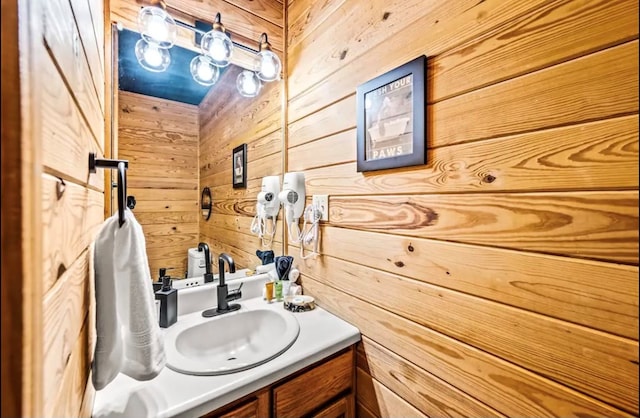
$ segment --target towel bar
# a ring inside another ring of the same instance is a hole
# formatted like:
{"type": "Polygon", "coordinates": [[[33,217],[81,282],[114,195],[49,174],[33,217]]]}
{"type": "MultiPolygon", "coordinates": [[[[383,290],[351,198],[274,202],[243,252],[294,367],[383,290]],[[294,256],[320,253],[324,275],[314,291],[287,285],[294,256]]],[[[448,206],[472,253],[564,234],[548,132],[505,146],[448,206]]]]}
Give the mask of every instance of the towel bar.
{"type": "Polygon", "coordinates": [[[97,159],[95,153],[91,152],[89,154],[89,173],[95,173],[97,168],[117,169],[118,204],[119,224],[120,228],[124,224],[125,220],[124,212],[126,205],[127,188],[126,181],[126,171],[128,168],[128,160],[102,159],[97,159]]]}

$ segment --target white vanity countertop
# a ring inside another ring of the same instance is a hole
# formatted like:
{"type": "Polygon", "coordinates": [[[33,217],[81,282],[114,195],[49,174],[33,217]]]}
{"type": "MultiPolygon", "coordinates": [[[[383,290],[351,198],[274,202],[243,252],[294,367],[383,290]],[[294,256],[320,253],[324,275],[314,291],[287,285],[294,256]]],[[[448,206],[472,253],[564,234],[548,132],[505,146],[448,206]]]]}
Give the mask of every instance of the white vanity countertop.
{"type": "MultiPolygon", "coordinates": [[[[299,322],[300,328],[299,336],[291,347],[281,355],[262,365],[243,371],[226,375],[210,376],[195,376],[178,373],[166,367],[162,371],[155,379],[145,382],[137,381],[120,373],[105,389],[97,392],[93,409],[93,417],[197,417],[273,383],[288,375],[304,368],[359,341],[360,335],[358,329],[321,308],[317,307],[312,311],[293,314],[299,322]]],[[[260,297],[239,301],[243,310],[255,308],[278,310],[284,310],[282,302],[267,303],[260,297]]],[[[202,315],[199,311],[178,317],[178,321],[189,319],[193,316],[202,315]]]]}

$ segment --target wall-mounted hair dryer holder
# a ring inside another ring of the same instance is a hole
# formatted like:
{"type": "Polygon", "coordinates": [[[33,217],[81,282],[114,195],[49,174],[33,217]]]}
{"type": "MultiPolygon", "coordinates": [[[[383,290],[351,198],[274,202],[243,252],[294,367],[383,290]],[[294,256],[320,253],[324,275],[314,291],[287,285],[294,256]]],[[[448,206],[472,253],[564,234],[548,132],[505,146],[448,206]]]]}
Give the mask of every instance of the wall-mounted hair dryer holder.
{"type": "Polygon", "coordinates": [[[282,203],[286,218],[287,224],[297,223],[304,211],[306,198],[305,189],[305,180],[304,173],[300,172],[289,172],[284,175],[282,191],[278,195],[279,201],[282,203]]]}
{"type": "Polygon", "coordinates": [[[276,218],[279,211],[280,203],[278,199],[278,195],[280,191],[280,180],[279,176],[267,176],[262,178],[262,184],[261,191],[258,195],[257,199],[259,208],[258,211],[262,210],[265,217],[270,218],[276,218]]]}

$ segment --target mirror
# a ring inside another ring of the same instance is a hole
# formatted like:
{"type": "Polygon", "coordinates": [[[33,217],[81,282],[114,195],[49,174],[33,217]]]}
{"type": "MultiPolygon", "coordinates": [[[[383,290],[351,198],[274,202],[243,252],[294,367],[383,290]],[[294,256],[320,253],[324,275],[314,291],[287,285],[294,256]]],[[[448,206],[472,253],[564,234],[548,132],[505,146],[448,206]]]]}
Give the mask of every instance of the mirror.
{"type": "MultiPolygon", "coordinates": [[[[251,233],[250,224],[255,211],[256,198],[264,175],[279,175],[282,139],[280,122],[283,84],[281,80],[264,84],[257,98],[242,97],[237,88],[237,78],[244,68],[233,63],[221,70],[218,81],[211,87],[203,86],[192,80],[189,65],[198,52],[175,45],[170,50],[171,62],[165,72],[150,72],[141,67],[135,55],[135,46],[141,36],[136,31],[124,29],[117,32],[115,70],[118,88],[114,112],[117,116],[116,132],[119,158],[130,160],[127,185],[137,200],[135,215],[146,235],[146,246],[152,277],[156,281],[160,268],[173,268],[171,277],[179,278],[189,274],[188,251],[202,241],[219,250],[237,242],[246,247],[264,250],[256,235],[251,233]],[[246,161],[246,188],[232,188],[232,150],[244,142],[252,159],[246,161]],[[214,192],[216,196],[216,218],[212,218],[214,192]]],[[[236,251],[233,255],[237,265],[251,266],[260,262],[253,252],[236,251]]],[[[282,252],[281,240],[276,240],[273,249],[276,253],[282,252]]],[[[278,225],[278,236],[283,236],[282,227],[278,225]]]]}
{"type": "Polygon", "coordinates": [[[202,216],[205,221],[208,221],[210,217],[212,209],[212,199],[211,192],[209,187],[204,187],[202,191],[200,200],[201,204],[201,210],[202,216]]]}

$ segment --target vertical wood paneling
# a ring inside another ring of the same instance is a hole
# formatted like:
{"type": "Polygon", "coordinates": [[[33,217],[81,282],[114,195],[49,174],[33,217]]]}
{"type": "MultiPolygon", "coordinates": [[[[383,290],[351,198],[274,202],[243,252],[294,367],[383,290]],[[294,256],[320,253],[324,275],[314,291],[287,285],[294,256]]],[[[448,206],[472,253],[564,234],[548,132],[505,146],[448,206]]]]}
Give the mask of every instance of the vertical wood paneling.
{"type": "MultiPolygon", "coordinates": [[[[486,1],[384,2],[296,0],[288,3],[288,124],[287,171],[305,171],[308,194],[329,194],[330,221],[321,229],[321,257],[301,263],[304,287],[325,307],[361,328],[364,342],[359,357],[358,406],[362,414],[386,416],[391,405],[400,410],[409,405],[427,416],[564,416],[637,414],[638,275],[638,4],[631,1],[486,1]],[[356,86],[422,54],[428,55],[428,152],[425,166],[366,173],[355,172],[356,86]],[[518,346],[536,352],[513,356],[518,346]]],[[[289,246],[289,253],[297,254],[297,246],[289,246]]]]}
{"type": "Polygon", "coordinates": [[[129,160],[128,179],[128,194],[136,197],[136,206],[133,213],[141,224],[144,232],[152,279],[157,279],[159,268],[174,268],[167,273],[174,277],[184,277],[187,269],[187,250],[197,246],[199,192],[198,191],[198,110],[196,106],[120,91],[118,99],[119,110],[118,132],[119,158],[129,160]]]}

